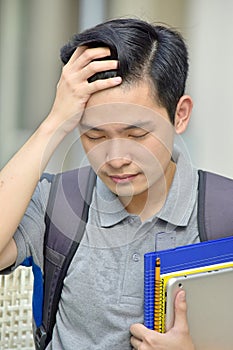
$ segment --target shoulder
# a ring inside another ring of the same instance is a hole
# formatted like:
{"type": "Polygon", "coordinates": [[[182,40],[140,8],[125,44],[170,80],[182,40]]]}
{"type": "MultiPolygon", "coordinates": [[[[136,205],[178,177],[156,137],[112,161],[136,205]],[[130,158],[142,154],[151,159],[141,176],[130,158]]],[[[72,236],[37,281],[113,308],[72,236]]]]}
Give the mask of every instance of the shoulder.
{"type": "Polygon", "coordinates": [[[231,178],[208,171],[199,170],[198,213],[199,232],[202,240],[218,239],[224,237],[232,236],[233,219],[233,181],[231,178]]]}
{"type": "Polygon", "coordinates": [[[72,208],[76,206],[77,198],[85,198],[85,201],[89,200],[89,197],[91,197],[96,180],[96,175],[93,169],[89,166],[83,167],[65,171],[60,173],[54,174],[48,173],[44,173],[41,177],[37,187],[37,193],[39,193],[40,199],[43,203],[45,209],[47,206],[51,208],[57,203],[60,205],[64,205],[64,202],[68,201],[72,208]]]}

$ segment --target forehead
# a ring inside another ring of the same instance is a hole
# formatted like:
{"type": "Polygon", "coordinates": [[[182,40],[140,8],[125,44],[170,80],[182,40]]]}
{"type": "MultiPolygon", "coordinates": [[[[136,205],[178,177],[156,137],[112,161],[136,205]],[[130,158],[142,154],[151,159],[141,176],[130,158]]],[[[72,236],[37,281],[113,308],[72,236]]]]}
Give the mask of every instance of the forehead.
{"type": "Polygon", "coordinates": [[[165,120],[169,121],[169,117],[165,108],[158,105],[155,98],[151,92],[150,88],[150,84],[144,83],[140,83],[133,86],[122,86],[111,88],[94,93],[89,99],[82,119],[82,123],[96,126],[111,123],[123,123],[129,125],[136,125],[140,122],[154,122],[158,123],[160,119],[163,123],[165,120]]]}
{"type": "Polygon", "coordinates": [[[148,127],[155,125],[161,124],[170,124],[169,120],[166,117],[166,115],[162,115],[157,111],[147,107],[141,105],[129,103],[116,102],[114,103],[108,103],[94,106],[86,108],[81,121],[81,125],[87,125],[91,127],[96,127],[111,124],[124,124],[125,126],[148,127]]]}

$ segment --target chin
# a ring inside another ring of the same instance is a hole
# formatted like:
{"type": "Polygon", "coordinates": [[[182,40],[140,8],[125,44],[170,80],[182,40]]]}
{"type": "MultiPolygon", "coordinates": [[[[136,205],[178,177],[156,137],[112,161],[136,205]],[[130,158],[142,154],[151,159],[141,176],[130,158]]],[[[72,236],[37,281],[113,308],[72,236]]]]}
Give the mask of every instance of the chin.
{"type": "Polygon", "coordinates": [[[118,196],[121,197],[131,198],[135,196],[139,196],[148,191],[148,189],[147,187],[138,189],[134,186],[131,185],[127,186],[116,186],[113,188],[112,188],[108,186],[110,190],[118,196]]]}

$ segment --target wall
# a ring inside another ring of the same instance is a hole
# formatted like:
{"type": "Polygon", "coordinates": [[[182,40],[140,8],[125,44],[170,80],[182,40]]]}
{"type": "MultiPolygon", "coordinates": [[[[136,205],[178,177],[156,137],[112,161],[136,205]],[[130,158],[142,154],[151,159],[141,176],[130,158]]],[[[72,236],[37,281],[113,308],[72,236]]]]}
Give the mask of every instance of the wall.
{"type": "MultiPolygon", "coordinates": [[[[194,163],[198,167],[210,169],[233,177],[233,167],[231,163],[231,151],[233,147],[232,128],[233,101],[231,84],[233,76],[233,46],[231,42],[233,31],[233,24],[231,18],[233,11],[233,0],[158,0],[79,0],[16,0],[0,0],[0,75],[0,165],[3,165],[6,161],[34,130],[48,112],[53,100],[57,81],[59,77],[61,66],[59,59],[59,49],[71,36],[75,32],[86,28],[106,19],[122,16],[141,17],[152,22],[164,22],[180,30],[186,39],[190,52],[190,72],[187,88],[187,92],[194,98],[194,108],[189,129],[184,136],[194,163]]],[[[66,168],[76,167],[82,158],[80,144],[75,142],[77,134],[73,132],[58,149],[51,161],[48,168],[55,171],[66,168]]]]}
{"type": "Polygon", "coordinates": [[[233,145],[233,92],[232,88],[233,74],[233,46],[231,38],[233,37],[233,24],[232,20],[233,4],[231,0],[197,0],[193,1],[188,1],[186,23],[190,53],[190,68],[189,88],[194,100],[194,107],[191,124],[189,129],[185,136],[185,139],[190,149],[194,163],[201,168],[206,168],[233,177],[233,171],[232,155],[233,145]]]}

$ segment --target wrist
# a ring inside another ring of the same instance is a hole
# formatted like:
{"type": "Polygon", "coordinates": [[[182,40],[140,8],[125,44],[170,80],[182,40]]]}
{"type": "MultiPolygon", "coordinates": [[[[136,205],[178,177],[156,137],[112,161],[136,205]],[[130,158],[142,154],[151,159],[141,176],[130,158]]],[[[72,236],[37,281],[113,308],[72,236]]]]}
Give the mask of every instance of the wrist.
{"type": "Polygon", "coordinates": [[[77,127],[79,123],[82,116],[82,112],[77,112],[71,116],[66,116],[60,113],[53,107],[53,108],[46,119],[42,122],[41,127],[42,132],[48,135],[56,137],[59,139],[63,139],[66,136],[77,127]]]}
{"type": "Polygon", "coordinates": [[[51,119],[48,116],[39,126],[35,132],[31,137],[29,141],[30,143],[30,147],[33,151],[35,158],[39,157],[38,159],[40,166],[40,172],[43,172],[53,154],[66,135],[63,129],[58,125],[51,119]]]}
{"type": "Polygon", "coordinates": [[[37,131],[38,131],[38,134],[49,139],[52,138],[57,138],[62,140],[66,135],[66,133],[64,129],[62,127],[62,123],[56,120],[56,117],[51,114],[49,114],[40,125],[37,131]]]}

